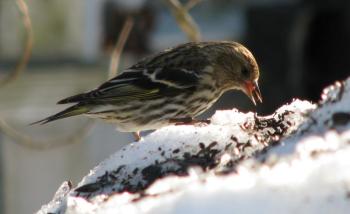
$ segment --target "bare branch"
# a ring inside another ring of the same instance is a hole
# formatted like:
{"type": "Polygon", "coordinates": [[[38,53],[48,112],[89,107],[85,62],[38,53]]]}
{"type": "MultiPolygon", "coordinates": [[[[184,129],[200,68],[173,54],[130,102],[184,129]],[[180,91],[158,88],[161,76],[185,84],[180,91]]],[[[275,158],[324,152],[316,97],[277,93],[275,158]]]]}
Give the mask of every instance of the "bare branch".
{"type": "MultiPolygon", "coordinates": [[[[36,140],[28,136],[21,133],[14,128],[9,125],[4,119],[0,118],[0,131],[5,135],[13,139],[16,144],[23,146],[33,149],[49,149],[59,147],[81,141],[81,139],[85,137],[93,124],[90,122],[86,124],[81,128],[79,130],[75,131],[73,135],[68,137],[64,139],[59,139],[51,141],[42,141],[36,140]]],[[[5,85],[11,82],[16,80],[19,75],[24,71],[27,65],[31,55],[33,40],[33,36],[31,20],[26,2],[23,0],[16,0],[17,5],[20,12],[22,16],[22,21],[25,28],[26,36],[26,41],[24,47],[23,55],[22,56],[16,65],[15,69],[7,76],[4,79],[0,80],[0,87],[5,85]]]]}
{"type": "Polygon", "coordinates": [[[9,125],[6,121],[0,118],[0,131],[1,131],[8,137],[14,140],[15,143],[21,146],[31,149],[39,150],[43,150],[57,148],[68,145],[73,144],[77,142],[81,142],[83,138],[85,138],[91,129],[94,123],[90,121],[85,124],[80,128],[78,130],[74,131],[74,134],[65,138],[58,139],[52,140],[38,140],[34,139],[30,136],[21,133],[14,128],[9,125]]]}
{"type": "MultiPolygon", "coordinates": [[[[191,41],[200,41],[201,39],[201,35],[198,26],[189,14],[187,8],[181,5],[181,3],[177,0],[166,0],[178,24],[181,29],[187,36],[191,41]]],[[[191,5],[188,6],[191,7],[191,5]]]]}
{"type": "MultiPolygon", "coordinates": [[[[59,139],[49,140],[41,140],[33,139],[32,137],[25,134],[21,133],[14,128],[9,125],[4,119],[0,118],[0,131],[5,135],[13,139],[16,144],[32,149],[41,150],[58,148],[64,146],[75,143],[80,142],[85,138],[93,126],[95,122],[90,121],[77,130],[71,135],[67,137],[59,139]]],[[[23,0],[17,0],[18,7],[21,12],[23,18],[22,21],[25,27],[27,38],[26,36],[26,41],[23,55],[17,64],[15,70],[9,74],[6,78],[0,81],[1,86],[2,86],[13,81],[22,73],[26,66],[29,60],[31,54],[33,39],[31,20],[29,14],[28,8],[26,4],[23,0]]],[[[111,77],[116,75],[119,62],[120,56],[122,52],[126,41],[133,25],[133,19],[130,17],[128,17],[123,27],[115,48],[112,54],[111,59],[111,63],[109,72],[109,76],[111,77]]]]}
{"type": "Polygon", "coordinates": [[[124,24],[120,34],[118,40],[112,53],[111,58],[109,72],[109,78],[111,78],[117,75],[120,58],[122,52],[128,37],[133,25],[133,18],[129,16],[126,20],[124,24]]]}
{"type": "Polygon", "coordinates": [[[22,17],[22,21],[25,28],[26,35],[26,39],[22,56],[16,65],[16,66],[13,71],[12,71],[4,78],[0,80],[0,87],[2,87],[11,82],[17,79],[18,76],[24,71],[27,64],[30,58],[32,50],[33,41],[33,37],[32,26],[28,8],[27,5],[24,0],[16,0],[17,5],[19,10],[22,17]]]}

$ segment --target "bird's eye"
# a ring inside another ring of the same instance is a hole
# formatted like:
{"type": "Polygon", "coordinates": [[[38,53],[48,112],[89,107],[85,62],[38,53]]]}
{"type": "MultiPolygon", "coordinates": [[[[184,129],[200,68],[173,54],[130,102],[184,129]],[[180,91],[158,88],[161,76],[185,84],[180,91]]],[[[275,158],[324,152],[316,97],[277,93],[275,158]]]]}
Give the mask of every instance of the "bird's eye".
{"type": "Polygon", "coordinates": [[[243,70],[241,71],[243,76],[245,77],[249,77],[249,71],[248,70],[244,68],[245,69],[241,69],[243,70]]]}

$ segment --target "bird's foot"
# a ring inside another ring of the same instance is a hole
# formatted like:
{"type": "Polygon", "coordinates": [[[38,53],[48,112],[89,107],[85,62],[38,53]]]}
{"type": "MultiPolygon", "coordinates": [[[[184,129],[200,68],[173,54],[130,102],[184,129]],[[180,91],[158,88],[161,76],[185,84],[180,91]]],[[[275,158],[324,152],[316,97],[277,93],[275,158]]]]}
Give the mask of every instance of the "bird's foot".
{"type": "Polygon", "coordinates": [[[141,140],[141,136],[139,131],[137,132],[133,132],[133,136],[135,137],[135,141],[137,142],[141,140]]]}
{"type": "Polygon", "coordinates": [[[209,124],[210,124],[210,120],[206,119],[202,120],[198,120],[188,117],[186,118],[174,118],[169,120],[169,122],[174,124],[175,125],[188,125],[201,126],[205,126],[209,124]]]}

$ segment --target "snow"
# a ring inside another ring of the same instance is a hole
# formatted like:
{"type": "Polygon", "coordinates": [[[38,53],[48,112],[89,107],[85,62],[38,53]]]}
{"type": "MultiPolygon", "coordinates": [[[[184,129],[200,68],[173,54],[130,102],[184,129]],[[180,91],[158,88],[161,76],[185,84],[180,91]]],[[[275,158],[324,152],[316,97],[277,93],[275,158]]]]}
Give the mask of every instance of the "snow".
{"type": "Polygon", "coordinates": [[[306,101],[296,100],[279,108],[272,116],[258,116],[251,112],[243,114],[236,109],[216,112],[211,119],[211,124],[198,124],[194,126],[169,126],[156,131],[143,138],[140,142],[133,143],[125,147],[97,166],[73,189],[67,181],[59,188],[52,201],[40,209],[37,213],[175,213],[334,213],[348,213],[350,208],[350,148],[350,78],[343,82],[338,82],[324,90],[321,101],[316,105],[306,101]]]}

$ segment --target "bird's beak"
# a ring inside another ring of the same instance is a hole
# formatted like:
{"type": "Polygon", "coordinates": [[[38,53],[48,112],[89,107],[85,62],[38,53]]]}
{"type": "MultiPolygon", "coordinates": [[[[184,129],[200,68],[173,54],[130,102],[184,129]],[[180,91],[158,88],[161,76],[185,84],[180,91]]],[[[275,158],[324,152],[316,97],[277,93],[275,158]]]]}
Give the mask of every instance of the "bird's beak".
{"type": "Polygon", "coordinates": [[[257,81],[246,81],[244,84],[244,90],[243,90],[252,101],[254,104],[255,106],[257,103],[258,100],[261,104],[262,102],[262,98],[261,94],[257,81]]]}

